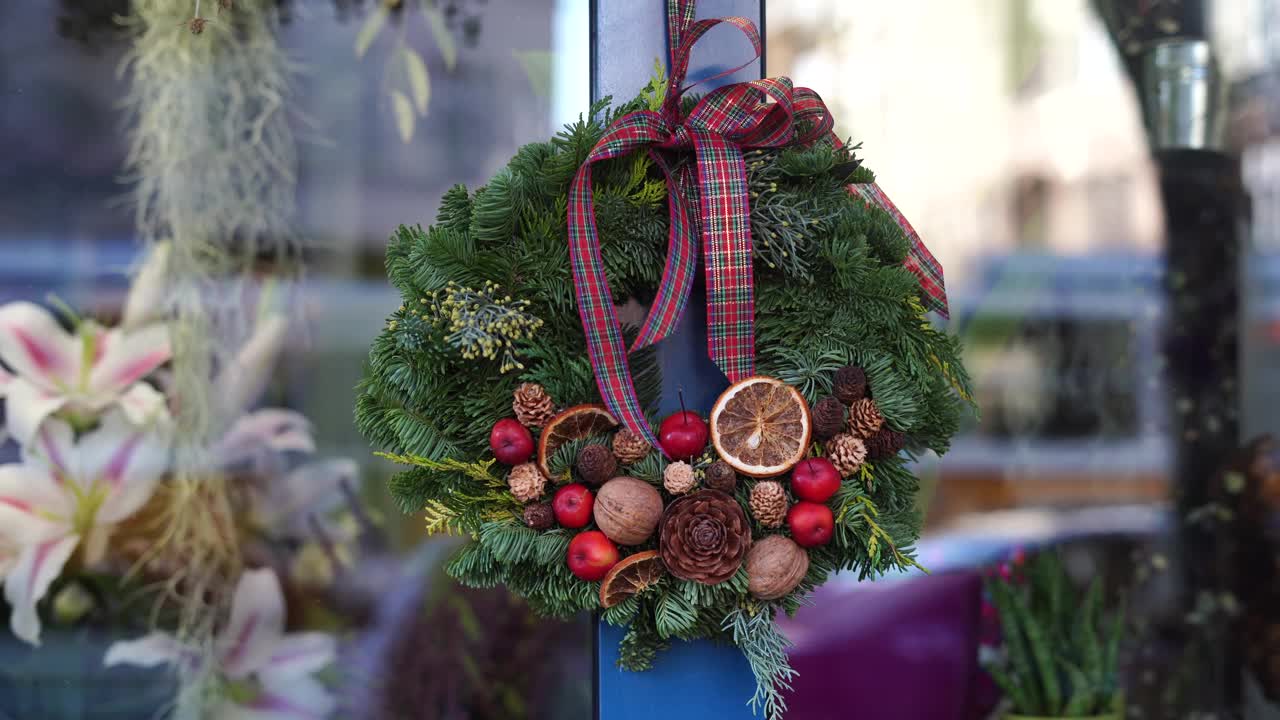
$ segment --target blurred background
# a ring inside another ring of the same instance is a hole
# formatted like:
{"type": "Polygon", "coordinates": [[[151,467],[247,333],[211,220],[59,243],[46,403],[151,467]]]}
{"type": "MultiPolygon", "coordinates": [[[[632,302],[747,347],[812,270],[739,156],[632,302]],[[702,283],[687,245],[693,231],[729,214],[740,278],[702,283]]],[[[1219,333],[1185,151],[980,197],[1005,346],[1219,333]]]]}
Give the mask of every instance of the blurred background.
{"type": "MultiPolygon", "coordinates": [[[[821,94],[835,114],[838,134],[863,144],[863,158],[945,267],[955,331],[962,336],[982,411],[944,457],[922,461],[923,563],[935,576],[885,581],[922,597],[938,577],[981,576],[1024,549],[1063,546],[1075,577],[1103,576],[1139,619],[1124,667],[1133,718],[1266,717],[1257,708],[1280,699],[1280,632],[1271,528],[1280,486],[1268,463],[1270,446],[1245,442],[1280,425],[1280,0],[1089,2],[1085,0],[771,0],[765,4],[768,76],[787,75],[821,94]],[[1150,47],[1170,38],[1203,39],[1214,56],[1213,120],[1202,141],[1155,137],[1143,78],[1150,47]]],[[[360,478],[344,507],[378,530],[357,567],[337,568],[324,591],[285,589],[292,609],[342,625],[353,649],[348,666],[409,668],[349,699],[371,718],[587,717],[591,714],[592,621],[540,622],[501,590],[461,591],[438,568],[455,540],[424,540],[421,520],[394,507],[382,487],[393,468],[374,458],[352,423],[352,400],[366,348],[399,300],[382,275],[382,248],[398,223],[429,222],[445,189],[484,183],[522,144],[545,138],[588,106],[589,0],[443,0],[422,5],[348,0],[278,0],[278,40],[295,70],[287,115],[296,143],[296,215],[288,221],[307,261],[288,340],[263,402],[300,411],[312,421],[319,455],[355,458],[360,478]],[[430,82],[425,110],[404,119],[391,92],[405,83],[398,62],[406,47],[421,56],[430,82]]],[[[123,61],[131,39],[112,19],[129,13],[128,0],[0,3],[0,301],[57,297],[102,317],[117,315],[141,248],[127,188],[123,61]]],[[[838,579],[816,601],[824,624],[848,622],[833,649],[803,614],[791,624],[803,677],[860,677],[875,685],[900,662],[902,688],[936,687],[956,714],[868,708],[866,718],[984,717],[995,697],[977,667],[981,612],[950,603],[974,587],[938,589],[940,606],[905,609],[884,590],[838,579]],[[949,633],[966,641],[927,652],[884,639],[885,628],[949,633]],[[944,679],[919,677],[921,654],[956,653],[944,679]],[[804,670],[804,654],[825,658],[823,672],[804,670]]],[[[30,668],[6,674],[0,716],[28,720],[11,700],[43,682],[30,668]]],[[[800,701],[795,717],[825,717],[800,701]]]]}

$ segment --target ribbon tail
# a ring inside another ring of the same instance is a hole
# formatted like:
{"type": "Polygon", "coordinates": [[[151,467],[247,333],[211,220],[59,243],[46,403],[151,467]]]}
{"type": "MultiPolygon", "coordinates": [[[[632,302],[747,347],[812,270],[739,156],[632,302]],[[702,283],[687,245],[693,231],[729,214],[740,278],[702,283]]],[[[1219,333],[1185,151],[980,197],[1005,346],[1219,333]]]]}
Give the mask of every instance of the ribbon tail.
{"type": "Polygon", "coordinates": [[[865,201],[873,204],[887,212],[902,230],[910,243],[910,249],[903,265],[919,279],[923,291],[922,302],[926,309],[936,311],[941,317],[949,319],[949,309],[944,277],[943,268],[908,221],[878,185],[874,183],[850,185],[865,201]]]}
{"type": "Polygon", "coordinates": [[[594,162],[622,156],[659,141],[667,135],[661,117],[647,111],[640,111],[620,118],[601,139],[576,174],[570,188],[568,214],[569,250],[576,299],[589,355],[601,396],[613,416],[626,427],[656,446],[657,442],[645,416],[634,385],[611,291],[605,272],[594,210],[592,178],[592,166],[594,162]]]}
{"type": "Polygon", "coordinates": [[[697,267],[697,245],[696,236],[689,220],[685,188],[689,181],[687,168],[673,171],[664,157],[652,149],[650,155],[663,172],[670,190],[668,198],[669,210],[669,231],[668,252],[663,274],[650,310],[632,347],[633,352],[665,339],[675,328],[686,309],[697,267]]]}
{"type": "Polygon", "coordinates": [[[707,282],[708,348],[710,357],[733,383],[754,375],[754,287],[746,169],[741,150],[733,143],[714,133],[696,130],[692,135],[696,153],[699,184],[701,189],[700,208],[703,248],[707,282]]]}

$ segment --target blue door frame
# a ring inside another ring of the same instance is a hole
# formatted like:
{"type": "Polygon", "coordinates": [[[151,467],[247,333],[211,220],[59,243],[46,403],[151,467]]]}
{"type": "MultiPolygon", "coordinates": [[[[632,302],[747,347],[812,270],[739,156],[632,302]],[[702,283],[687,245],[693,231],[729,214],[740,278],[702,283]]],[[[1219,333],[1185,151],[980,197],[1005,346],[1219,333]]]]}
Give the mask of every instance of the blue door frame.
{"type": "MultiPolygon", "coordinates": [[[[621,671],[616,666],[618,644],[625,631],[596,620],[594,716],[599,720],[678,720],[692,717],[723,719],[752,717],[746,703],[755,690],[754,678],[745,659],[735,647],[726,644],[673,642],[671,649],[659,656],[652,671],[641,673],[621,671]]],[[[667,62],[665,1],[661,0],[592,0],[590,7],[590,76],[592,101],[608,96],[621,100],[635,96],[651,76],[654,58],[667,62]]],[[[678,329],[657,347],[664,380],[661,410],[665,413],[678,409],[677,393],[682,391],[689,407],[705,413],[728,382],[707,357],[705,295],[700,279],[678,329]]],[[[725,27],[712,30],[697,44],[688,75],[691,83],[735,66],[752,52],[739,31],[725,27]]],[[[764,0],[698,0],[698,18],[740,16],[752,19],[764,34],[764,0]]],[[[720,85],[763,77],[764,56],[735,73],[698,89],[704,92],[720,85]]]]}

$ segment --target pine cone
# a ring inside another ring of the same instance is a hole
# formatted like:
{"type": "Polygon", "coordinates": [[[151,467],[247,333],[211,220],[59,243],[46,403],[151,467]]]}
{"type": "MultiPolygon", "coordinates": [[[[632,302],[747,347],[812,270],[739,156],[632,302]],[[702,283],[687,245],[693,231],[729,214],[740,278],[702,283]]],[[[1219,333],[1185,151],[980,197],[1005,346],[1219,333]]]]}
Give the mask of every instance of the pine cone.
{"type": "Polygon", "coordinates": [[[830,460],[843,477],[849,477],[856,474],[867,457],[867,450],[862,440],[848,433],[842,433],[831,439],[826,446],[828,460],[830,460]]]}
{"type": "Polygon", "coordinates": [[[515,391],[512,406],[514,413],[521,424],[532,429],[538,429],[544,426],[555,414],[555,404],[541,385],[534,383],[523,383],[515,391]]]}
{"type": "Polygon", "coordinates": [[[828,440],[841,432],[844,428],[846,407],[837,397],[828,396],[821,399],[812,407],[812,419],[814,435],[820,440],[828,440]]]}
{"type": "Polygon", "coordinates": [[[545,488],[546,480],[535,463],[526,463],[514,467],[508,475],[508,484],[514,497],[520,502],[525,503],[531,502],[541,497],[545,488]]]}
{"type": "Polygon", "coordinates": [[[664,488],[674,495],[684,494],[694,489],[697,484],[693,469],[687,462],[679,461],[671,464],[664,470],[664,488]]]}
{"type": "Polygon", "coordinates": [[[582,448],[576,459],[576,469],[586,484],[599,486],[616,475],[618,464],[613,452],[605,445],[593,444],[582,448]]]}
{"type": "Polygon", "coordinates": [[[865,398],[853,403],[850,407],[848,426],[849,432],[860,438],[867,438],[877,433],[884,424],[884,418],[873,400],[865,398]]]}
{"type": "Polygon", "coordinates": [[[905,434],[883,426],[878,432],[864,441],[869,459],[878,460],[895,456],[905,447],[905,434]]]}
{"type": "Polygon", "coordinates": [[[775,481],[763,481],[755,484],[751,491],[749,504],[754,517],[763,527],[774,528],[779,527],[784,521],[789,508],[789,503],[783,486],[775,481]]]}
{"type": "Polygon", "coordinates": [[[732,495],[736,488],[738,477],[733,467],[724,461],[716,461],[705,470],[705,483],[707,487],[732,495]]]}
{"type": "Polygon", "coordinates": [[[613,436],[613,451],[618,461],[625,465],[629,465],[638,462],[647,456],[653,450],[648,442],[641,436],[634,433],[628,429],[624,428],[613,436]]]}
{"type": "Polygon", "coordinates": [[[833,394],[842,402],[849,405],[867,396],[867,378],[863,369],[856,366],[846,366],[839,369],[835,375],[833,387],[833,394]]]}
{"type": "Polygon", "coordinates": [[[710,585],[721,583],[733,577],[741,566],[751,543],[751,526],[741,507],[733,497],[715,490],[701,490],[679,497],[669,505],[660,524],[660,555],[666,569],[675,577],[710,585]]]}
{"type": "Polygon", "coordinates": [[[528,527],[537,530],[546,530],[553,526],[555,522],[555,518],[553,508],[550,503],[530,503],[524,507],[523,514],[524,521],[528,527]]]}

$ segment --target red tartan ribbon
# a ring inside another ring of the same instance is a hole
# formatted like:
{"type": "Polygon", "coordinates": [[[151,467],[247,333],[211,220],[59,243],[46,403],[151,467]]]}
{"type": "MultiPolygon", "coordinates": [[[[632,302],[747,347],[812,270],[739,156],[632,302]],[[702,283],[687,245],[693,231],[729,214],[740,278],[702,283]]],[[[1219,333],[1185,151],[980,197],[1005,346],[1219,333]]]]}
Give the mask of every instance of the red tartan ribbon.
{"type": "MultiPolygon", "coordinates": [[[[787,77],[732,84],[710,92],[685,116],[680,108],[692,46],[710,29],[723,22],[739,28],[751,42],[755,54],[743,66],[760,57],[761,41],[755,25],[744,17],[694,20],[695,0],[667,0],[670,60],[668,87],[661,112],[641,110],[619,118],[606,131],[579,170],[571,186],[568,211],[570,253],[578,307],[599,389],[610,411],[628,428],[657,445],[637,398],[627,360],[628,353],[660,341],[674,330],[687,304],[697,264],[700,233],[707,285],[708,345],[710,357],[733,383],[754,374],[754,290],[747,182],[742,149],[809,144],[831,133],[832,119],[820,97],[808,88],[795,88],[787,77]],[[668,180],[670,225],[667,260],[655,300],[630,351],[626,351],[603,264],[593,208],[591,171],[593,163],[626,155],[644,148],[668,180]],[[694,150],[694,166],[675,171],[665,152],[694,150]],[[697,197],[698,216],[689,216],[689,197],[697,197]]],[[[888,210],[913,242],[906,266],[921,277],[927,305],[946,314],[941,268],[885,195],[875,186],[854,186],[865,199],[888,210]]]]}

